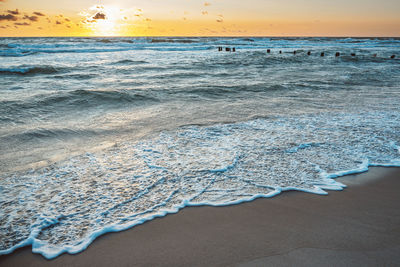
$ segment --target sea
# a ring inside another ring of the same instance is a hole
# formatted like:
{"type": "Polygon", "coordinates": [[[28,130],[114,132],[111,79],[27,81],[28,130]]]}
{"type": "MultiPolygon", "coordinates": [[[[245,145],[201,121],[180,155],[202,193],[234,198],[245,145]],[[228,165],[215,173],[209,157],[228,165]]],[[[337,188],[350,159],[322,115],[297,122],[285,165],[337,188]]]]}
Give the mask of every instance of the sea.
{"type": "Polygon", "coordinates": [[[83,251],[99,236],[109,232],[121,231],[190,206],[222,206],[271,197],[290,189],[323,195],[332,190],[341,190],[346,186],[333,178],[367,171],[370,166],[400,166],[400,38],[252,38],[132,37],[126,38],[98,37],[94,38],[0,38],[0,254],[8,254],[21,247],[32,246],[32,251],[51,259],[63,253],[73,254],[83,251]]]}

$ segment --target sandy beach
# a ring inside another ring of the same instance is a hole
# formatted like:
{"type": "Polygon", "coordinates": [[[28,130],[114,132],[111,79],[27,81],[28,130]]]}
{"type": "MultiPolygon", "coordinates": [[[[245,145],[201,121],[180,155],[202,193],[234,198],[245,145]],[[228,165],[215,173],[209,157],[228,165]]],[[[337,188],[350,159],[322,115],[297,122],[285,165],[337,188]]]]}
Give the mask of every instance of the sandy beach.
{"type": "Polygon", "coordinates": [[[329,195],[324,196],[300,192],[286,192],[275,197],[232,206],[220,207],[200,207],[186,208],[177,213],[145,223],[123,232],[107,234],[99,238],[83,252],[76,255],[64,254],[54,260],[48,261],[40,255],[33,254],[30,247],[20,249],[11,254],[0,257],[0,266],[211,266],[288,266],[292,265],[301,266],[398,266],[400,262],[400,195],[398,191],[400,187],[400,168],[372,168],[368,173],[348,176],[338,179],[349,186],[343,191],[329,191],[329,195]]]}

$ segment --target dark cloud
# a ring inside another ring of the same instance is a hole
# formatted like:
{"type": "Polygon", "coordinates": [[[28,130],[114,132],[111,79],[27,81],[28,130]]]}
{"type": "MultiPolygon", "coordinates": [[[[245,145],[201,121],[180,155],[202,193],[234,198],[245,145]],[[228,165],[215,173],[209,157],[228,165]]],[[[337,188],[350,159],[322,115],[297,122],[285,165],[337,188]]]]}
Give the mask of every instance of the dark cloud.
{"type": "Polygon", "coordinates": [[[7,10],[7,13],[14,15],[19,15],[20,13],[18,9],[14,10],[7,10]]]}
{"type": "Polygon", "coordinates": [[[40,12],[34,12],[33,14],[37,16],[44,16],[46,15],[40,12]]]}
{"type": "Polygon", "coordinates": [[[25,19],[29,20],[33,22],[37,22],[38,21],[38,17],[36,16],[30,16],[26,15],[22,18],[25,19]]]}
{"type": "Polygon", "coordinates": [[[58,25],[62,24],[62,22],[58,21],[56,21],[57,26],[58,25]]]}
{"type": "Polygon", "coordinates": [[[93,18],[95,20],[100,20],[100,19],[104,20],[106,19],[106,15],[104,13],[98,12],[98,14],[97,12],[93,18]]]}
{"type": "Polygon", "coordinates": [[[65,17],[65,21],[70,22],[70,19],[66,18],[65,17]]]}
{"type": "Polygon", "coordinates": [[[18,17],[14,15],[10,14],[0,14],[0,21],[17,21],[18,19],[18,17]]]}
{"type": "Polygon", "coordinates": [[[223,19],[218,19],[216,20],[218,23],[222,23],[223,21],[223,19]]]}
{"type": "Polygon", "coordinates": [[[4,29],[8,28],[5,26],[0,26],[0,28],[4,29]]]}
{"type": "Polygon", "coordinates": [[[21,23],[14,23],[14,25],[23,26],[29,26],[32,24],[25,22],[21,23]]]}

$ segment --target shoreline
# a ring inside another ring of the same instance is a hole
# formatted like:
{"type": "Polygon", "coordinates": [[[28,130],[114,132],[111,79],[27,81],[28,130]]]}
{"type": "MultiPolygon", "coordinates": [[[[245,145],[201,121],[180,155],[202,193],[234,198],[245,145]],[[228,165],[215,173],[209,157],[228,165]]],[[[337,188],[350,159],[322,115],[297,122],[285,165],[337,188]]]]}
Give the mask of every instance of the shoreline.
{"type": "Polygon", "coordinates": [[[349,186],[342,191],[328,190],[327,196],[295,191],[287,191],[271,198],[261,198],[238,205],[218,207],[203,206],[199,207],[187,207],[177,213],[158,218],[119,233],[108,233],[98,238],[84,251],[75,255],[64,254],[52,260],[47,260],[41,255],[33,254],[31,246],[18,249],[11,254],[0,256],[0,266],[108,266],[112,264],[125,266],[130,265],[229,265],[242,264],[246,266],[275,265],[299,265],[309,266],[326,264],[345,265],[391,265],[400,264],[400,208],[398,210],[400,181],[400,168],[372,167],[367,173],[345,176],[334,179],[349,186]]]}

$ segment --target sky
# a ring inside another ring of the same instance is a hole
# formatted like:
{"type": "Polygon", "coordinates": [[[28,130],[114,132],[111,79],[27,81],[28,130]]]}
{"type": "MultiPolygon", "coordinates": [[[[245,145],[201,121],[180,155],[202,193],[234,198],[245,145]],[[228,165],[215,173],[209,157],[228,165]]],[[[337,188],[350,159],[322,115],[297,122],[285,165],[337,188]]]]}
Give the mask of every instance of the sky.
{"type": "Polygon", "coordinates": [[[43,0],[0,0],[0,37],[13,36],[373,36],[391,36],[400,37],[400,0],[245,0],[113,0],[73,0],[65,1],[43,0]]]}

